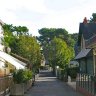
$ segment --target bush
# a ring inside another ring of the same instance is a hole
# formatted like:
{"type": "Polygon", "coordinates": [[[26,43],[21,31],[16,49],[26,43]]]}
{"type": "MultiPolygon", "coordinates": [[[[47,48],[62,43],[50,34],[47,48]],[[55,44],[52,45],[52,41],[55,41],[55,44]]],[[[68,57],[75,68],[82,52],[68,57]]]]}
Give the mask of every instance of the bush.
{"type": "Polygon", "coordinates": [[[44,66],[40,66],[40,69],[43,70],[44,68],[44,66]]]}
{"type": "Polygon", "coordinates": [[[64,69],[59,69],[59,79],[64,80],[66,83],[67,81],[68,78],[67,77],[67,71],[64,69]]]}
{"type": "Polygon", "coordinates": [[[61,80],[65,79],[64,78],[64,72],[65,74],[64,69],[59,70],[61,71],[61,75],[60,73],[61,77],[61,80]]]}
{"type": "Polygon", "coordinates": [[[32,71],[31,71],[27,69],[23,70],[24,69],[18,69],[20,70],[16,70],[13,74],[13,79],[14,83],[18,83],[17,84],[21,83],[25,83],[29,80],[32,79],[32,71]]]}
{"type": "Polygon", "coordinates": [[[68,74],[70,77],[75,79],[79,70],[79,68],[77,67],[70,67],[72,68],[68,68],[68,74]]]}

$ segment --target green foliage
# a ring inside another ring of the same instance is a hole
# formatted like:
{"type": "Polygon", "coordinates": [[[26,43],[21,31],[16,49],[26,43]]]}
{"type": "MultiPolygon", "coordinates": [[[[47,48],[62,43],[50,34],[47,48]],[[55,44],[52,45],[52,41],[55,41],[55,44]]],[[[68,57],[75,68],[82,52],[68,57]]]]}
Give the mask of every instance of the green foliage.
{"type": "Polygon", "coordinates": [[[10,46],[10,44],[12,44],[14,42],[15,38],[15,36],[14,38],[12,31],[13,33],[13,26],[11,25],[6,24],[2,26],[4,31],[4,38],[3,42],[5,46],[10,46]]]}
{"type": "Polygon", "coordinates": [[[41,61],[41,57],[40,46],[35,37],[30,36],[28,32],[28,30],[26,26],[16,26],[5,24],[4,26],[3,24],[4,34],[4,42],[5,46],[7,46],[11,48],[11,52],[16,54],[29,60],[30,61],[30,65],[27,66],[31,68],[35,67],[37,70],[40,65],[41,61]]]}
{"type": "Polygon", "coordinates": [[[64,76],[66,75],[66,71],[64,69],[60,69],[61,73],[60,71],[61,79],[62,80],[64,80],[64,76]]]}
{"type": "Polygon", "coordinates": [[[59,68],[58,72],[59,74],[58,75],[60,80],[62,80],[66,82],[68,81],[68,77],[66,69],[63,69],[59,68]]]}
{"type": "MultiPolygon", "coordinates": [[[[78,36],[79,35],[75,33],[73,34],[68,34],[68,33],[65,29],[59,28],[55,29],[57,28],[43,28],[39,30],[39,32],[40,36],[36,38],[39,40],[39,41],[42,47],[44,56],[46,60],[46,62],[47,60],[49,64],[52,65],[52,64],[55,65],[54,63],[56,62],[60,64],[60,66],[63,65],[65,64],[63,64],[64,62],[67,63],[71,60],[70,59],[74,57],[74,46],[77,41],[78,36]],[[57,45],[53,44],[55,46],[52,46],[52,43],[54,38],[58,38],[62,40],[62,44],[60,40],[55,41],[58,42],[56,41],[60,42],[56,44],[57,45]],[[55,48],[57,48],[56,51],[58,50],[58,53],[57,51],[55,56],[51,55],[54,53],[56,53],[52,50],[55,48]],[[64,47],[67,46],[66,48],[64,47]],[[63,44],[64,42],[64,46],[63,44]],[[64,55],[65,54],[67,55],[64,55]],[[52,59],[53,58],[55,59],[52,59]]],[[[61,66],[63,67],[65,66],[61,66]]]]}
{"type": "Polygon", "coordinates": [[[32,71],[28,70],[29,69],[23,70],[24,69],[20,69],[16,71],[13,73],[13,79],[14,83],[20,84],[21,83],[25,83],[29,80],[32,79],[32,71]]]}
{"type": "Polygon", "coordinates": [[[72,78],[76,78],[78,71],[79,73],[79,68],[77,67],[71,67],[69,68],[68,69],[68,75],[72,78]]]}
{"type": "Polygon", "coordinates": [[[48,59],[51,63],[53,67],[55,66],[59,66],[61,68],[66,68],[66,67],[68,64],[70,60],[71,58],[72,60],[72,56],[73,57],[71,52],[72,52],[68,46],[67,47],[66,41],[65,43],[62,39],[58,38],[54,38],[50,44],[49,43],[50,50],[47,52],[49,52],[49,56],[48,59]]]}
{"type": "Polygon", "coordinates": [[[68,45],[68,46],[72,46],[73,47],[75,42],[73,38],[71,38],[71,34],[67,34],[69,33],[64,29],[60,28],[55,29],[57,28],[43,28],[39,30],[39,34],[41,35],[37,38],[40,42],[42,46],[43,45],[46,43],[49,43],[53,38],[54,40],[54,37],[60,38],[64,40],[68,45]]]}
{"type": "Polygon", "coordinates": [[[96,22],[96,13],[93,13],[92,16],[89,21],[92,23],[92,22],[96,22]]]}
{"type": "Polygon", "coordinates": [[[73,39],[75,43],[74,44],[78,41],[78,33],[72,33],[74,34],[70,34],[71,38],[73,39]]]}
{"type": "Polygon", "coordinates": [[[23,35],[28,35],[28,30],[26,26],[14,26],[11,24],[5,24],[1,27],[3,27],[4,33],[4,41],[3,42],[5,46],[7,46],[12,47],[10,46],[14,47],[11,45],[14,45],[15,44],[18,37],[18,36],[23,35]]]}
{"type": "Polygon", "coordinates": [[[41,63],[41,57],[40,46],[37,41],[35,37],[27,36],[20,36],[18,41],[17,46],[16,53],[21,56],[28,59],[29,60],[31,65],[30,66],[31,69],[33,67],[37,69],[40,65],[41,63]]]}
{"type": "Polygon", "coordinates": [[[18,35],[16,36],[24,35],[28,35],[29,34],[28,31],[29,31],[27,27],[25,26],[14,26],[14,34],[18,35]]]}
{"type": "Polygon", "coordinates": [[[14,26],[11,24],[5,24],[2,26],[4,30],[4,32],[11,32],[12,34],[17,36],[22,35],[28,35],[28,31],[29,31],[27,27],[25,26],[14,26]]]}

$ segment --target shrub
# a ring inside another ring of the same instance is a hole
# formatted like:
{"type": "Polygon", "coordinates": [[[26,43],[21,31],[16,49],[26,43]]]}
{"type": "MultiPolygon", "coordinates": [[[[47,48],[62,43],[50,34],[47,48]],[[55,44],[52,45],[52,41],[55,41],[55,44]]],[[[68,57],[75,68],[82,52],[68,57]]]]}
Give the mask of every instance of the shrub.
{"type": "Polygon", "coordinates": [[[68,74],[70,77],[75,79],[79,70],[79,68],[77,67],[72,67],[68,68],[68,74]]]}
{"type": "Polygon", "coordinates": [[[40,69],[43,70],[44,68],[44,66],[40,66],[40,69]]]}
{"type": "Polygon", "coordinates": [[[64,80],[66,83],[67,81],[68,77],[67,79],[67,73],[66,69],[59,69],[59,79],[64,80]]]}
{"type": "Polygon", "coordinates": [[[18,69],[20,70],[16,70],[13,74],[13,79],[14,83],[18,83],[17,84],[21,83],[25,83],[29,80],[32,79],[32,71],[31,71],[27,69],[23,70],[24,69],[18,69]]]}

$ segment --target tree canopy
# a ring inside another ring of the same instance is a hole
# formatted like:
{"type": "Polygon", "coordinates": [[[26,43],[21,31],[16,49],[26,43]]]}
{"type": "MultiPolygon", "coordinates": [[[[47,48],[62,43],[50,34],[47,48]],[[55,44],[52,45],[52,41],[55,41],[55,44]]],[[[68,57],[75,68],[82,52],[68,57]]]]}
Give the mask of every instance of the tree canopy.
{"type": "Polygon", "coordinates": [[[74,46],[77,40],[78,36],[78,34],[77,33],[71,34],[68,33],[65,29],[59,28],[43,28],[39,30],[39,32],[40,36],[38,37],[37,38],[41,45],[43,50],[43,52],[46,62],[47,63],[51,64],[53,67],[57,65],[63,68],[64,68],[65,65],[69,63],[69,62],[74,56],[74,46]]]}
{"type": "Polygon", "coordinates": [[[70,36],[67,31],[65,29],[59,28],[55,29],[57,28],[43,28],[39,30],[39,34],[41,35],[37,38],[40,42],[42,46],[44,43],[48,43],[49,42],[55,37],[63,39],[65,41],[67,41],[65,42],[69,45],[67,46],[72,46],[73,47],[75,43],[75,42],[74,38],[71,37],[71,33],[70,36]]]}
{"type": "Polygon", "coordinates": [[[11,45],[14,41],[14,39],[15,41],[17,37],[18,39],[18,36],[23,35],[28,35],[29,33],[28,32],[28,28],[25,26],[14,26],[11,24],[5,24],[1,27],[3,27],[4,33],[4,42],[6,46],[10,46],[10,43],[11,45]]]}
{"type": "Polygon", "coordinates": [[[3,43],[6,44],[4,45],[11,48],[11,52],[20,56],[29,60],[30,61],[30,65],[28,65],[31,69],[34,65],[34,68],[39,68],[41,61],[41,55],[40,46],[35,37],[30,36],[28,32],[28,28],[25,26],[14,26],[11,24],[5,24],[4,26],[3,24],[4,35],[4,39],[3,43]]]}
{"type": "Polygon", "coordinates": [[[28,59],[32,65],[31,67],[35,66],[38,67],[40,66],[41,58],[40,46],[37,42],[36,38],[35,37],[27,36],[20,36],[19,40],[17,44],[17,49],[16,50],[17,52],[15,53],[19,53],[17,54],[23,57],[28,59]]]}
{"type": "Polygon", "coordinates": [[[92,22],[96,22],[96,13],[93,13],[92,16],[89,21],[92,23],[92,22]]]}
{"type": "Polygon", "coordinates": [[[64,68],[69,62],[72,57],[72,53],[71,49],[67,46],[66,42],[59,38],[57,38],[55,37],[49,45],[48,48],[49,46],[49,51],[47,52],[51,53],[48,55],[52,55],[48,57],[49,61],[51,61],[52,67],[54,63],[55,66],[59,66],[60,68],[64,68]]]}

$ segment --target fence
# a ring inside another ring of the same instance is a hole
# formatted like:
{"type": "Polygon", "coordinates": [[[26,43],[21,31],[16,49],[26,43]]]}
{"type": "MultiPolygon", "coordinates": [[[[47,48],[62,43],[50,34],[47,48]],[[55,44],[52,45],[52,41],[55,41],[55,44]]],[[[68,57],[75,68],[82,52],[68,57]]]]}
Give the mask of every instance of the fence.
{"type": "Polygon", "coordinates": [[[12,75],[8,76],[0,77],[0,96],[4,96],[5,93],[6,95],[9,91],[9,89],[11,85],[13,80],[12,79],[12,75]]]}
{"type": "Polygon", "coordinates": [[[96,80],[95,76],[90,75],[86,74],[83,74],[79,73],[77,77],[76,86],[78,90],[78,86],[80,88],[82,88],[87,92],[90,94],[95,95],[96,93],[96,80]]]}

